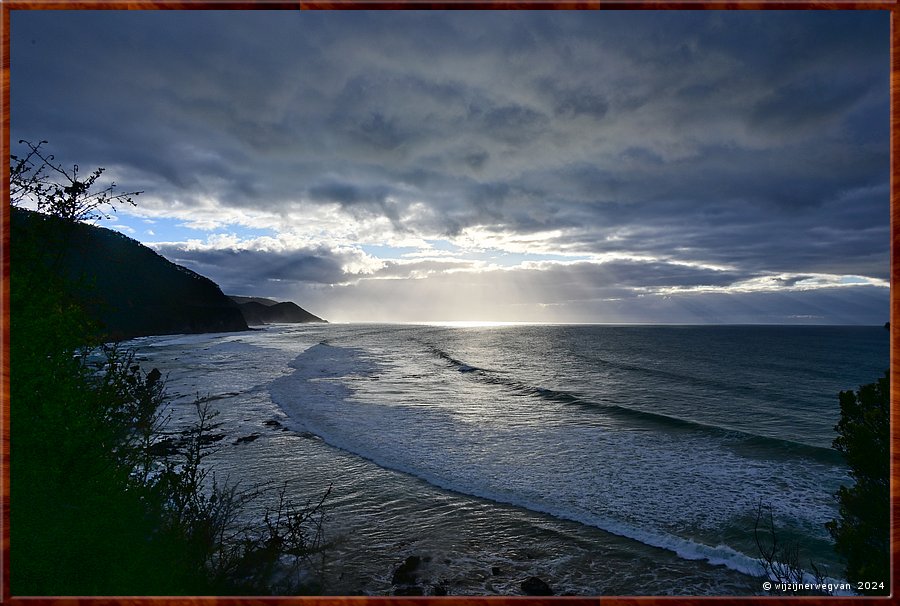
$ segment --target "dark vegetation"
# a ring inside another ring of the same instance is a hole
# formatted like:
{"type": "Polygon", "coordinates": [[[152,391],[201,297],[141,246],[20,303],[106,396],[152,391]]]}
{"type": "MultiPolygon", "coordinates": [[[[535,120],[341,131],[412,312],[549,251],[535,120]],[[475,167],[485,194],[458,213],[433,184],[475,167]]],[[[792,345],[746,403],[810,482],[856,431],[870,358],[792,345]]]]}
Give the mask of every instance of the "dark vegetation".
{"type": "Polygon", "coordinates": [[[863,586],[862,593],[873,595],[888,595],[890,591],[890,434],[889,430],[890,398],[889,372],[875,383],[861,386],[857,392],[849,391],[840,392],[841,419],[835,428],[839,435],[832,446],[844,455],[855,483],[851,486],[842,486],[837,493],[840,517],[826,526],[835,540],[835,550],[847,560],[846,577],[853,583],[875,582],[875,586],[863,586]]]}
{"type": "MultiPolygon", "coordinates": [[[[843,391],[839,394],[841,417],[834,430],[838,433],[832,446],[844,456],[854,482],[852,486],[841,486],[835,496],[839,504],[839,517],[827,523],[826,527],[833,538],[835,551],[847,561],[843,575],[856,592],[866,595],[890,595],[890,434],[889,430],[890,402],[889,371],[875,383],[862,385],[858,391],[843,391]]],[[[761,564],[766,577],[776,582],[786,584],[823,583],[829,571],[821,570],[813,561],[804,562],[800,554],[802,548],[796,540],[784,537],[775,526],[771,508],[760,501],[756,514],[754,533],[761,564]]]]}
{"type": "Polygon", "coordinates": [[[34,251],[33,263],[50,267],[68,279],[72,296],[90,316],[96,318],[109,338],[120,339],[149,335],[248,330],[238,306],[222,293],[214,282],[188,269],[170,262],[147,247],[115,231],[14,207],[11,211],[10,229],[13,242],[31,240],[49,244],[34,251]]]}
{"type": "Polygon", "coordinates": [[[270,306],[275,305],[279,302],[272,299],[261,297],[240,296],[236,295],[230,295],[230,298],[237,303],[240,304],[251,302],[255,302],[265,306],[270,306]]]}
{"type": "Polygon", "coordinates": [[[214,282],[183,267],[173,264],[148,248],[120,233],[83,223],[87,221],[109,218],[119,205],[135,205],[132,197],[143,192],[115,193],[116,183],[99,183],[104,169],[97,169],[82,181],[77,164],[67,170],[43,150],[41,144],[25,143],[28,151],[24,156],[10,156],[10,230],[14,256],[27,248],[29,269],[41,268],[65,280],[68,296],[94,320],[108,339],[123,339],[143,335],[246,330],[247,326],[235,303],[223,294],[214,282]],[[29,205],[39,212],[26,211],[23,205],[29,205]]]}
{"type": "Polygon", "coordinates": [[[76,169],[66,172],[37,146],[28,145],[31,152],[23,158],[11,157],[11,202],[15,205],[29,198],[44,213],[31,215],[14,208],[13,216],[34,228],[14,230],[11,240],[11,273],[10,588],[13,595],[157,595],[248,594],[316,592],[322,541],[322,499],[298,505],[288,500],[286,486],[276,491],[220,484],[204,462],[214,447],[217,424],[208,403],[198,398],[196,424],[178,433],[167,428],[164,381],[158,371],[142,372],[130,352],[104,342],[109,331],[100,326],[91,294],[99,289],[89,273],[73,271],[70,259],[83,234],[95,231],[77,221],[104,216],[105,205],[131,199],[112,195],[112,188],[92,193],[95,178],[78,182],[76,169]],[[248,504],[259,499],[271,500],[261,519],[248,516],[248,504]]]}
{"type": "MultiPolygon", "coordinates": [[[[782,585],[823,584],[826,580],[828,571],[811,560],[805,562],[801,556],[801,543],[797,540],[786,536],[776,526],[771,506],[759,501],[754,524],[754,537],[759,555],[759,561],[763,569],[764,577],[782,585]]],[[[795,595],[823,595],[828,592],[813,590],[799,590],[791,593],[795,595]]]]}

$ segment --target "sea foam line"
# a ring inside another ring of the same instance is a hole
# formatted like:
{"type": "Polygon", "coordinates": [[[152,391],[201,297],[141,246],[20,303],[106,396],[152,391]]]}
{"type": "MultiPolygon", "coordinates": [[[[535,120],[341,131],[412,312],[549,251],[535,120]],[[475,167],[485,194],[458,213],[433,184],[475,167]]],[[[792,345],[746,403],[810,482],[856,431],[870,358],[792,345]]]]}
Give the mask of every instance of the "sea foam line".
{"type": "Polygon", "coordinates": [[[595,527],[615,535],[630,539],[649,546],[667,550],[686,560],[703,560],[713,565],[721,565],[738,572],[753,576],[761,576],[763,572],[759,561],[726,545],[711,546],[670,534],[638,527],[615,520],[573,511],[507,493],[501,493],[479,484],[448,480],[423,470],[375,449],[368,450],[320,426],[303,413],[302,398],[318,397],[328,401],[327,406],[334,409],[352,393],[339,379],[364,374],[371,370],[367,363],[358,359],[360,351],[320,344],[303,352],[291,365],[295,370],[293,374],[277,379],[271,383],[269,389],[273,399],[299,427],[295,428],[310,432],[322,438],[327,444],[368,460],[383,468],[405,473],[437,487],[463,495],[476,497],[510,505],[595,527]]]}
{"type": "Polygon", "coordinates": [[[773,445],[785,449],[785,454],[798,454],[829,464],[843,465],[843,458],[839,453],[831,448],[755,433],[725,425],[713,425],[699,420],[682,418],[660,413],[642,410],[611,402],[599,402],[571,392],[534,386],[506,376],[505,372],[472,365],[431,344],[424,344],[434,355],[444,360],[459,372],[466,373],[474,380],[505,387],[527,395],[533,395],[547,400],[580,406],[640,422],[698,431],[705,431],[718,436],[742,441],[773,445]]]}

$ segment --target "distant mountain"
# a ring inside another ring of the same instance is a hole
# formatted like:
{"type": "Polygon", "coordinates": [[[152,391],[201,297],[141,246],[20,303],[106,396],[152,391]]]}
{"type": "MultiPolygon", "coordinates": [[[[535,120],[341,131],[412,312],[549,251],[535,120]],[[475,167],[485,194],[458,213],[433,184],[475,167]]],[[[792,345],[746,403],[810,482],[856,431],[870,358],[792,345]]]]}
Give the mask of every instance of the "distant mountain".
{"type": "Polygon", "coordinates": [[[248,325],[258,325],[272,323],[309,323],[313,322],[326,323],[328,322],[301,308],[292,302],[279,302],[269,299],[253,297],[230,296],[237,303],[248,325]]]}
{"type": "Polygon", "coordinates": [[[108,339],[122,339],[148,335],[237,331],[249,330],[238,305],[224,294],[214,282],[184,267],[174,264],[144,245],[115,231],[82,223],[67,222],[55,217],[13,207],[10,220],[13,267],[18,271],[28,271],[16,263],[17,257],[31,260],[36,256],[53,270],[67,277],[73,285],[72,295],[102,326],[108,339]]]}
{"type": "Polygon", "coordinates": [[[245,296],[229,295],[230,298],[237,303],[240,304],[251,302],[259,303],[265,306],[272,306],[278,304],[278,301],[266,298],[258,297],[249,297],[245,296]]]}

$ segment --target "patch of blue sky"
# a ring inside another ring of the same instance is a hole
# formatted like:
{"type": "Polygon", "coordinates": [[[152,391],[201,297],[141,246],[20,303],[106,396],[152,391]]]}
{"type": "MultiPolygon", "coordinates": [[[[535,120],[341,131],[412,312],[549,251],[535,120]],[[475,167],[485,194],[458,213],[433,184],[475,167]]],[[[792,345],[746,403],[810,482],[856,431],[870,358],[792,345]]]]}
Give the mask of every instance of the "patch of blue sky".
{"type": "Polygon", "coordinates": [[[437,250],[453,252],[457,252],[462,250],[460,247],[446,240],[439,240],[435,239],[433,240],[425,240],[431,247],[432,249],[437,250]]]}
{"type": "Polygon", "coordinates": [[[839,283],[846,284],[868,284],[872,281],[867,278],[859,276],[842,276],[839,283]]]}
{"type": "Polygon", "coordinates": [[[100,226],[117,230],[145,244],[161,242],[182,242],[194,239],[205,240],[213,233],[224,233],[233,234],[241,239],[250,239],[263,236],[273,236],[277,233],[272,229],[249,228],[238,224],[227,224],[218,227],[213,231],[188,227],[183,219],[169,218],[143,218],[121,213],[114,216],[115,220],[98,222],[100,226]]]}

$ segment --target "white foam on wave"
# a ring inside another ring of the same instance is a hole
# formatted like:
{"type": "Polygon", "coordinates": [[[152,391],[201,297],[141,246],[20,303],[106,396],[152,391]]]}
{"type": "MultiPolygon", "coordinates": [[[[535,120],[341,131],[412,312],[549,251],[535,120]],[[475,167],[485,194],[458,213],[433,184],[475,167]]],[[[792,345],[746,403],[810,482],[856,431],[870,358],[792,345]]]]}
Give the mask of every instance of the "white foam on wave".
{"type": "MultiPolygon", "coordinates": [[[[688,560],[702,560],[753,576],[761,572],[758,560],[725,544],[709,545],[678,534],[686,516],[695,515],[690,524],[716,529],[736,514],[753,509],[761,489],[776,498],[776,512],[811,506],[802,496],[815,489],[793,480],[790,470],[748,460],[712,444],[678,442],[684,438],[613,429],[595,424],[569,423],[560,414],[536,416],[534,402],[513,398],[498,402],[496,391],[481,393],[477,384],[440,377],[414,391],[374,379],[381,370],[364,350],[319,344],[308,349],[291,364],[295,371],[270,383],[270,394],[300,429],[317,434],[329,444],[373,461],[380,466],[407,473],[444,489],[518,506],[582,523],[668,551],[688,560]],[[781,492],[770,490],[773,472],[794,483],[781,492]]],[[[811,515],[829,515],[828,505],[811,515]]],[[[540,406],[564,406],[543,401],[540,406]]]]}
{"type": "Polygon", "coordinates": [[[195,345],[222,339],[240,339],[248,334],[244,332],[225,332],[221,333],[210,333],[188,334],[167,335],[143,337],[138,337],[126,343],[139,348],[148,347],[159,347],[182,346],[189,347],[195,345]]]}

